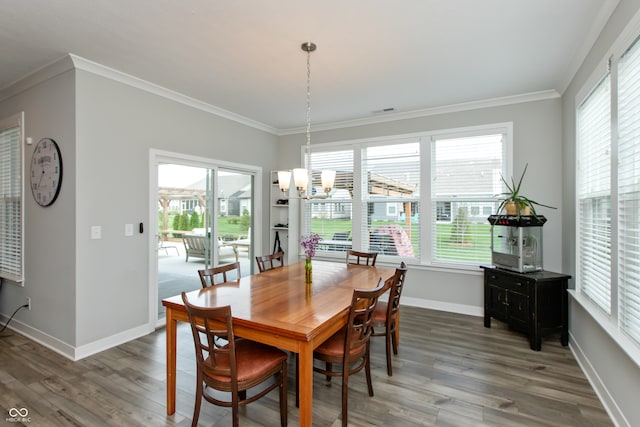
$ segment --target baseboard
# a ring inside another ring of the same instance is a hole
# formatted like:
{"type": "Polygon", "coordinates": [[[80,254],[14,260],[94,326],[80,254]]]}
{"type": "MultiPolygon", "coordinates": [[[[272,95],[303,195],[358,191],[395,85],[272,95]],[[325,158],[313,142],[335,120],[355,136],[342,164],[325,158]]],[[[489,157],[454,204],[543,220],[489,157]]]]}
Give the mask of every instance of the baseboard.
{"type": "Polygon", "coordinates": [[[92,355],[117,346],[146,335],[153,332],[156,328],[152,325],[145,324],[122,332],[75,348],[74,360],[79,360],[92,355]]]}
{"type": "MultiPolygon", "coordinates": [[[[73,346],[13,318],[8,328],[15,331],[72,361],[76,361],[127,342],[148,334],[155,330],[154,325],[143,325],[78,347],[73,346]]],[[[1,315],[4,324],[8,321],[7,317],[1,315]]]]}
{"type": "Polygon", "coordinates": [[[484,315],[484,310],[482,306],[473,306],[460,304],[450,303],[439,301],[403,296],[401,300],[401,305],[411,306],[436,310],[480,317],[484,315]]]}
{"type": "MultiPolygon", "coordinates": [[[[14,318],[8,326],[8,328],[17,332],[32,340],[57,353],[69,359],[74,360],[74,356],[75,348],[69,344],[47,334],[24,323],[14,318]]],[[[0,315],[3,319],[3,324],[9,319],[6,316],[0,315]]]]}
{"type": "Polygon", "coordinates": [[[582,371],[589,382],[612,421],[614,425],[619,427],[632,426],[626,419],[618,406],[587,357],[574,337],[570,332],[569,337],[569,348],[582,371]]]}

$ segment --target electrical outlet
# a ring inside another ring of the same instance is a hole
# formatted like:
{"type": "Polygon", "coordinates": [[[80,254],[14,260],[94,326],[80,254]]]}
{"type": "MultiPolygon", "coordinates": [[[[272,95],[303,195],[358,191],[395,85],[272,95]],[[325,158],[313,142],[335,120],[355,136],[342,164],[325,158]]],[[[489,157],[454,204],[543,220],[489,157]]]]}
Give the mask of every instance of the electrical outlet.
{"type": "Polygon", "coordinates": [[[26,299],[26,304],[29,311],[31,310],[31,299],[32,298],[28,297],[26,299]]]}

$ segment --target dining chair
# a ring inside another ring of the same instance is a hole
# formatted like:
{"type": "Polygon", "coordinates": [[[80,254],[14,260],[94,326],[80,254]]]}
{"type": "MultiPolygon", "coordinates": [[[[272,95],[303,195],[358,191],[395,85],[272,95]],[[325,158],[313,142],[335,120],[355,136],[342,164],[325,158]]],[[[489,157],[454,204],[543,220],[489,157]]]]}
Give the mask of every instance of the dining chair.
{"type": "Polygon", "coordinates": [[[353,250],[347,250],[346,255],[346,263],[351,264],[366,265],[375,266],[377,256],[377,252],[364,252],[353,250]]]}
{"type": "Polygon", "coordinates": [[[228,274],[235,271],[236,277],[239,280],[241,276],[240,269],[240,262],[235,262],[206,269],[198,270],[199,277],[203,288],[214,285],[228,282],[228,274]]]}
{"type": "Polygon", "coordinates": [[[196,395],[192,427],[197,427],[202,398],[215,405],[232,408],[232,418],[234,427],[239,425],[238,408],[261,398],[274,389],[279,388],[280,420],[282,426],[287,426],[287,354],[279,349],[246,339],[235,339],[230,306],[212,307],[200,307],[190,303],[184,291],[181,296],[188,314],[195,345],[197,380],[196,395]],[[228,337],[228,344],[222,348],[214,345],[215,337],[221,335],[228,337]],[[230,399],[225,400],[218,394],[209,393],[209,388],[230,394],[230,399]],[[250,396],[249,390],[253,391],[250,396]]]}
{"type": "Polygon", "coordinates": [[[393,348],[393,353],[398,355],[398,345],[396,337],[400,299],[402,292],[407,271],[407,266],[405,262],[401,262],[400,268],[397,268],[389,288],[389,297],[387,302],[383,301],[378,303],[373,315],[372,328],[372,336],[385,336],[386,346],[387,372],[388,376],[392,376],[391,345],[393,348]],[[375,332],[375,328],[384,328],[384,332],[375,332]]]}
{"type": "Polygon", "coordinates": [[[348,377],[364,369],[365,371],[369,397],[374,395],[371,377],[369,351],[370,346],[371,322],[379,296],[386,291],[387,282],[380,279],[375,289],[368,290],[354,289],[352,297],[347,325],[328,339],[314,350],[313,358],[325,362],[325,368],[314,366],[314,371],[324,374],[328,380],[335,376],[342,376],[342,426],[348,426],[348,377]],[[334,365],[341,365],[341,369],[334,369],[334,365]]]}
{"type": "Polygon", "coordinates": [[[259,271],[261,273],[275,268],[279,268],[284,266],[284,252],[280,251],[276,253],[260,256],[256,256],[256,261],[258,265],[259,271]],[[280,263],[280,265],[274,264],[274,261],[280,263]]]}

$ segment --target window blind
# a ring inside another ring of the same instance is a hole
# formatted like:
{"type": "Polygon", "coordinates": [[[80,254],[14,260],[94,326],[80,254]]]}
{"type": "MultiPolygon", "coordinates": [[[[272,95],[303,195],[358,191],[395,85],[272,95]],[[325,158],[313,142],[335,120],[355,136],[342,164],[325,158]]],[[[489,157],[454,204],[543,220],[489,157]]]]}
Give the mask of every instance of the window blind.
{"type": "Polygon", "coordinates": [[[577,174],[578,226],[577,245],[578,249],[578,273],[581,293],[588,297],[607,313],[611,313],[611,169],[611,150],[610,75],[607,75],[578,108],[577,115],[577,174]]]}
{"type": "Polygon", "coordinates": [[[498,203],[495,196],[503,191],[501,185],[501,174],[505,168],[504,161],[505,146],[503,134],[498,133],[465,137],[445,137],[433,138],[431,146],[431,191],[432,224],[432,261],[437,262],[462,262],[466,261],[491,262],[490,239],[490,225],[486,218],[497,210],[498,203]]]}
{"type": "MultiPolygon", "coordinates": [[[[334,188],[327,199],[312,199],[304,201],[304,217],[302,228],[304,234],[311,232],[318,233],[322,240],[340,240],[349,241],[352,229],[352,219],[354,182],[353,149],[331,151],[315,151],[311,153],[312,183],[312,195],[322,195],[321,170],[335,170],[336,174],[334,188]]],[[[321,245],[320,250],[341,251],[346,250],[346,245],[321,245]]]]}
{"type": "Polygon", "coordinates": [[[19,283],[23,281],[23,190],[22,122],[22,114],[0,121],[0,277],[19,283]]]}
{"type": "Polygon", "coordinates": [[[618,112],[619,129],[618,144],[619,161],[618,166],[618,226],[619,234],[618,261],[619,279],[618,283],[619,311],[619,322],[621,329],[640,343],[640,167],[640,97],[640,41],[636,41],[622,57],[619,63],[618,112]]]}
{"type": "Polygon", "coordinates": [[[362,186],[361,233],[365,250],[376,252],[381,255],[388,255],[406,257],[419,257],[420,251],[419,244],[420,158],[420,139],[413,138],[408,140],[390,141],[383,145],[370,145],[362,148],[362,186]]]}

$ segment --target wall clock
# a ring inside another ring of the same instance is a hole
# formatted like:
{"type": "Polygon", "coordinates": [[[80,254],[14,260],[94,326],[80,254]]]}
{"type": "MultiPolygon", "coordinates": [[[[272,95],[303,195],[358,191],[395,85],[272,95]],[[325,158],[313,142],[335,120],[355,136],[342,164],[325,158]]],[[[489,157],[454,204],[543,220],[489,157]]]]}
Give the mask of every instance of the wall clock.
{"type": "Polygon", "coordinates": [[[52,205],[58,196],[60,190],[62,179],[62,160],[59,148],[56,142],[50,138],[43,138],[37,144],[32,156],[30,168],[30,180],[32,193],[35,200],[39,205],[44,207],[52,205]]]}

